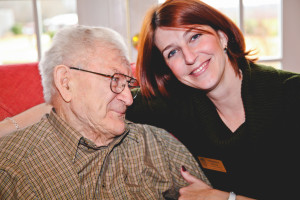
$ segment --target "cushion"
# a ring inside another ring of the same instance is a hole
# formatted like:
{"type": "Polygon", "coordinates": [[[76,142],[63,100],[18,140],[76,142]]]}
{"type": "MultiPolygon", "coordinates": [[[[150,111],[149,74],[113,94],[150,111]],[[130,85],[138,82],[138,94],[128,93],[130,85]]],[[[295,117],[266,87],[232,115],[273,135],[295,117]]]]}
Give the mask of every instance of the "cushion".
{"type": "Polygon", "coordinates": [[[0,65],[0,121],[7,117],[15,115],[43,102],[44,102],[43,95],[43,91],[41,82],[41,78],[38,69],[38,64],[36,61],[35,63],[17,64],[4,65],[0,65]]]}

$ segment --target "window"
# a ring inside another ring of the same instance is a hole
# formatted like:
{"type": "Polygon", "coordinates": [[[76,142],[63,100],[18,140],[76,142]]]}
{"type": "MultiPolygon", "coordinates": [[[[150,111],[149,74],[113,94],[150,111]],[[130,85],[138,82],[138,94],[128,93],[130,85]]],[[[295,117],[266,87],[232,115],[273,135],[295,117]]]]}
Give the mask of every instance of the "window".
{"type": "Polygon", "coordinates": [[[243,33],[245,37],[247,51],[253,49],[259,59],[259,63],[273,66],[281,69],[282,54],[281,17],[282,13],[281,12],[282,5],[281,4],[281,0],[227,0],[225,5],[224,1],[218,0],[203,0],[208,4],[209,4],[218,9],[229,17],[239,26],[243,33]]]}
{"type": "Polygon", "coordinates": [[[0,60],[0,64],[7,64],[9,63],[20,62],[37,61],[36,40],[36,35],[34,30],[33,17],[33,6],[31,1],[23,1],[0,1],[0,60]]]}
{"type": "Polygon", "coordinates": [[[76,0],[0,0],[0,64],[34,62],[38,61],[41,55],[50,45],[54,34],[58,29],[68,25],[77,24],[78,22],[76,11],[76,0]]]}

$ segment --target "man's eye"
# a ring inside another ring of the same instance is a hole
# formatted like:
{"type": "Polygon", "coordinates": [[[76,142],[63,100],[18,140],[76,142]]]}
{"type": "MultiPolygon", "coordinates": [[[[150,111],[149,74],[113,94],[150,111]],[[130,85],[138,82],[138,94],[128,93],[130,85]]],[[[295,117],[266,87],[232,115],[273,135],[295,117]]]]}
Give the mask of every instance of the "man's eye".
{"type": "Polygon", "coordinates": [[[174,55],[177,51],[178,50],[173,50],[169,52],[168,57],[169,58],[171,58],[173,55],[174,57],[174,55]]]}
{"type": "Polygon", "coordinates": [[[132,79],[128,81],[127,80],[129,87],[134,87],[138,86],[137,81],[134,79],[132,79]]]}
{"type": "Polygon", "coordinates": [[[116,82],[120,81],[119,80],[119,77],[114,76],[113,78],[112,76],[112,80],[116,82]]]}

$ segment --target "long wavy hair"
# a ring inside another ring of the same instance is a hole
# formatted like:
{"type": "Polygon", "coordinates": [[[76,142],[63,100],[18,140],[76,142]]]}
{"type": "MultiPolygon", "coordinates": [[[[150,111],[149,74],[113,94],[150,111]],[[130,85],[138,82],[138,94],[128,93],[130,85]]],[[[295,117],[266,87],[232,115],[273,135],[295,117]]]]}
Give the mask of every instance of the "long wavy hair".
{"type": "Polygon", "coordinates": [[[220,30],[225,33],[228,38],[227,50],[227,54],[232,65],[237,75],[239,75],[239,68],[240,68],[248,64],[248,62],[256,62],[256,58],[249,59],[250,51],[246,51],[244,36],[232,20],[214,8],[199,0],[168,0],[159,6],[155,6],[148,11],[145,17],[140,33],[136,73],[138,79],[141,87],[142,94],[146,97],[150,97],[158,92],[164,96],[169,96],[170,94],[167,85],[170,86],[171,80],[175,78],[172,72],[167,65],[161,53],[156,46],[154,42],[155,32],[158,27],[169,27],[187,29],[193,28],[198,29],[199,25],[207,25],[214,29],[216,32],[220,30]]]}

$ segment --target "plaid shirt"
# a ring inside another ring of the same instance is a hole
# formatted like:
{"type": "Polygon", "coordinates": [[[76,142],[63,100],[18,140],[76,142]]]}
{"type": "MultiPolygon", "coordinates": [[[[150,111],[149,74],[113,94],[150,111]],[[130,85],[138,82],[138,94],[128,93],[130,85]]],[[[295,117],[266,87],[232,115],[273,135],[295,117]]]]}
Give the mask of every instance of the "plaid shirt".
{"type": "Polygon", "coordinates": [[[179,141],[165,131],[155,127],[127,122],[127,129],[124,134],[120,136],[107,146],[98,147],[92,142],[82,137],[79,133],[69,126],[53,112],[39,122],[32,126],[4,137],[0,139],[0,199],[148,199],[178,198],[178,189],[188,184],[181,178],[180,169],[183,164],[190,172],[208,183],[207,179],[190,153],[179,141]]]}

